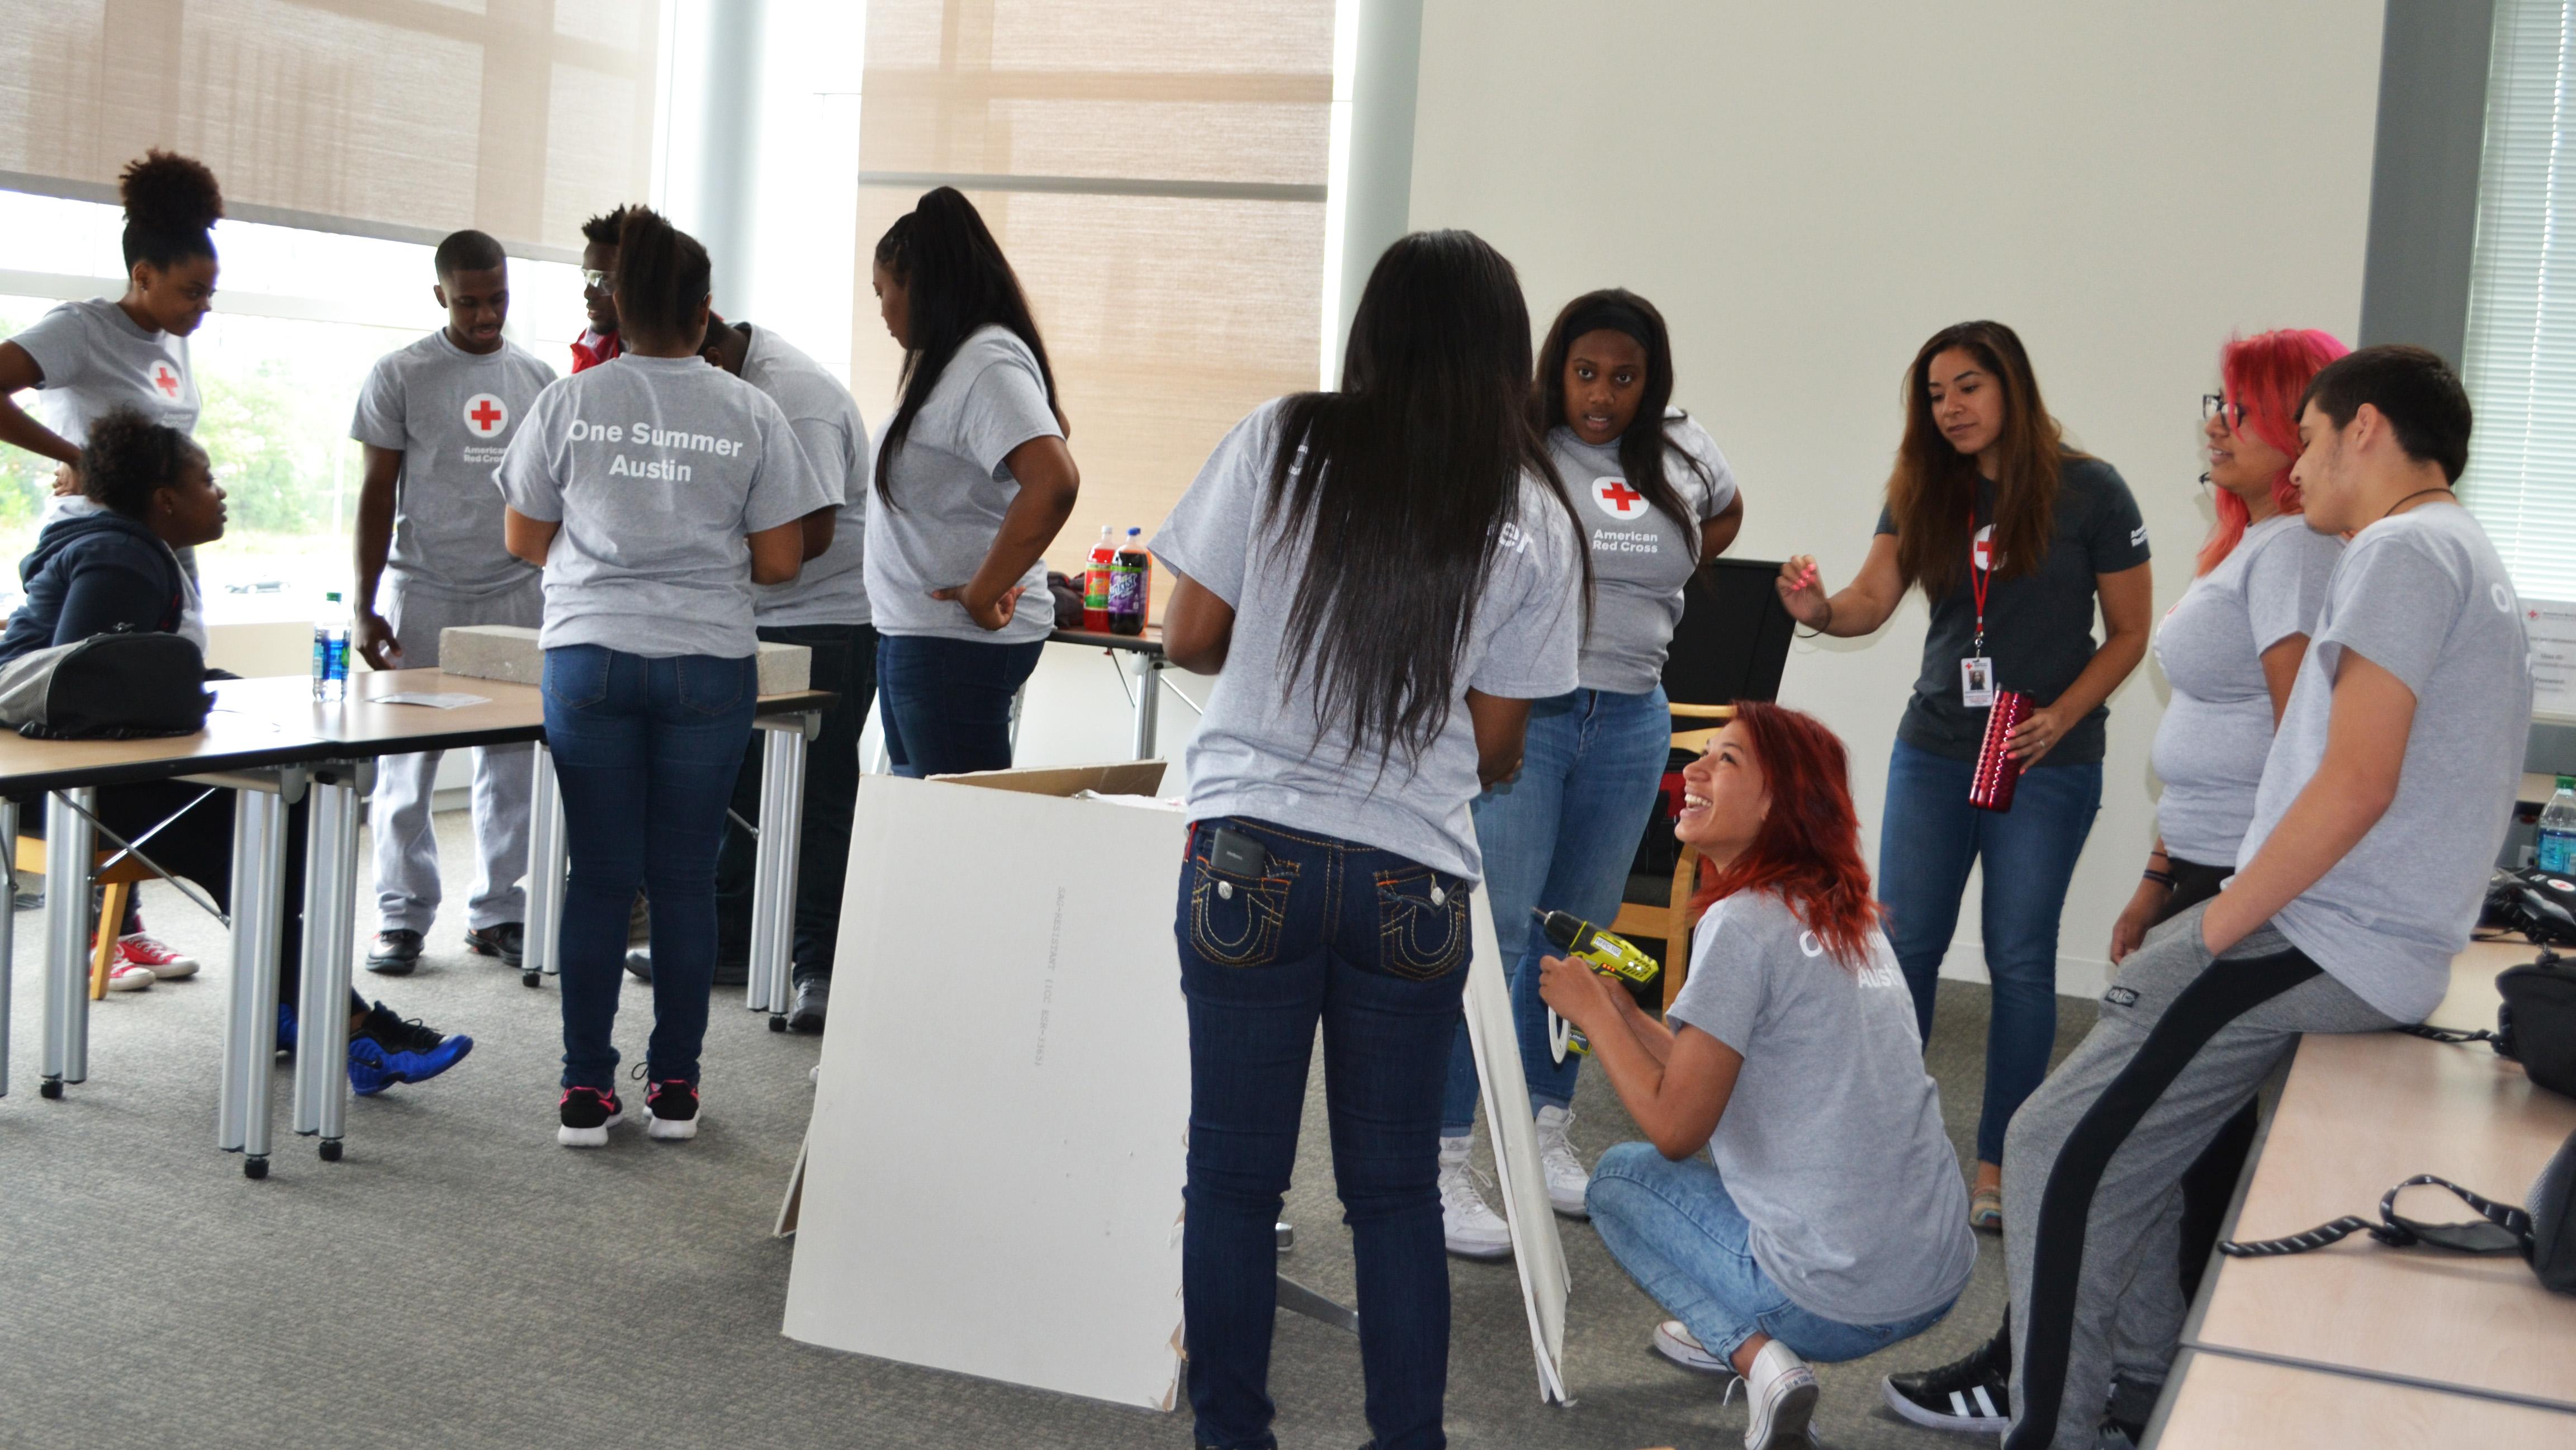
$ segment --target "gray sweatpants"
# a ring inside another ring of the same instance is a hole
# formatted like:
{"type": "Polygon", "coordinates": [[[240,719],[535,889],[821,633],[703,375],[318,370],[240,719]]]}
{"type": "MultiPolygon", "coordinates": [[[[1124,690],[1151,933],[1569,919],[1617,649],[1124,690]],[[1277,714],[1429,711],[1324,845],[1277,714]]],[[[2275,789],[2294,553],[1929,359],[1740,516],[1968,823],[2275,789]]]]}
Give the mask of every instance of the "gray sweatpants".
{"type": "MultiPolygon", "coordinates": [[[[379,763],[372,813],[380,930],[429,931],[442,898],[431,806],[441,751],[384,757],[379,763]]],[[[471,808],[480,870],[468,908],[468,927],[481,928],[525,920],[525,899],[521,881],[526,871],[534,758],[531,744],[475,749],[471,808]]],[[[407,667],[430,667],[438,663],[440,632],[447,627],[480,624],[538,626],[543,616],[542,577],[532,570],[522,584],[497,594],[465,599],[405,584],[399,575],[388,577],[386,611],[407,667]]]]}
{"type": "Polygon", "coordinates": [[[2133,1378],[2149,1368],[2144,1360],[2169,1353],[2180,1321],[2179,1294],[2127,1292],[2172,1279],[2182,1175],[2307,1032],[2367,1032],[2397,1025],[2349,991],[2267,925],[2213,963],[2199,932],[2205,905],[2161,925],[2124,963],[2103,999],[2098,1023],[2074,1052],[2019,1109],[2008,1131],[2004,1161],[2005,1247],[2014,1346],[2013,1425],[2006,1450],[2093,1450],[2115,1368],[2133,1378]]]}

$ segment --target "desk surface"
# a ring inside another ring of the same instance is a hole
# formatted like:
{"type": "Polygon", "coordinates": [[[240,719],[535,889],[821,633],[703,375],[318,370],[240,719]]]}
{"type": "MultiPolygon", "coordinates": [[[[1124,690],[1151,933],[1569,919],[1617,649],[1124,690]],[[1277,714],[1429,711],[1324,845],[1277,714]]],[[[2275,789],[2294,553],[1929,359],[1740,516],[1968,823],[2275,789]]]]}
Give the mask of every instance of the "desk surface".
{"type": "MultiPolygon", "coordinates": [[[[543,700],[534,686],[448,675],[434,668],[360,673],[351,680],[352,698],[336,705],[314,702],[306,675],[223,681],[210,686],[217,699],[204,731],[193,735],[132,740],[34,740],[0,730],[0,790],[22,797],[53,789],[126,783],[181,775],[257,769],[317,761],[538,740],[542,736],[543,700]],[[451,709],[378,703],[383,695],[402,693],[469,693],[485,702],[451,709]]],[[[767,716],[823,708],[835,698],[830,692],[808,691],[761,697],[757,713],[767,716]]]]}
{"type": "Polygon", "coordinates": [[[1141,635],[1124,635],[1078,628],[1058,628],[1050,635],[1049,642],[1091,646],[1117,650],[1135,651],[1160,654],[1163,650],[1162,626],[1148,623],[1141,635]]]}
{"type": "Polygon", "coordinates": [[[2474,1446],[2502,1450],[2576,1445],[2576,1415],[2437,1391],[2203,1353],[2185,1351],[2156,1450],[2216,1450],[2258,1445],[2269,1450],[2367,1450],[2367,1446],[2412,1450],[2430,1446],[2474,1446]]]}
{"type": "MultiPolygon", "coordinates": [[[[2386,1189],[2415,1174],[2434,1173],[2504,1201],[2520,1201],[2544,1164],[2576,1128],[2576,1102],[2533,1088],[2519,1068],[2482,1045],[2452,1046],[2392,1033],[2308,1036],[2297,1054],[2230,1235],[2241,1240],[2288,1236],[2349,1213],[2372,1217],[2386,1189]]],[[[2576,1298],[2546,1293],[2519,1258],[2391,1249],[2358,1235],[2323,1250],[2287,1257],[2222,1261],[2188,1343],[2539,1399],[2576,1407],[2576,1298]]],[[[2445,1218],[2468,1218],[2466,1207],[2432,1189],[2417,1189],[2406,1200],[2415,1212],[2445,1218]]],[[[2471,995],[2488,962],[2461,969],[2454,997],[2471,995]]],[[[2485,989],[2484,1025],[2493,1025],[2492,985],[2485,989]]]]}

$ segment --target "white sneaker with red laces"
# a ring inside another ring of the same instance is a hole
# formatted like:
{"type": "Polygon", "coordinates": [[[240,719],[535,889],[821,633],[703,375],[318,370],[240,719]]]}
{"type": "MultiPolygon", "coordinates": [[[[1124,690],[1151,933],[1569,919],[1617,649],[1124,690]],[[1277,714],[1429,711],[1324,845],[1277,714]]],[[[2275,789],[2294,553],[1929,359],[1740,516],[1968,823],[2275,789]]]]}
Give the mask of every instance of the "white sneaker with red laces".
{"type": "Polygon", "coordinates": [[[200,970],[201,964],[198,960],[178,952],[148,934],[135,933],[120,937],[119,945],[120,956],[123,963],[148,969],[158,980],[174,980],[192,976],[200,970]]]}
{"type": "Polygon", "coordinates": [[[106,984],[107,990],[112,992],[141,990],[151,987],[158,978],[151,968],[120,959],[110,966],[106,984]]]}

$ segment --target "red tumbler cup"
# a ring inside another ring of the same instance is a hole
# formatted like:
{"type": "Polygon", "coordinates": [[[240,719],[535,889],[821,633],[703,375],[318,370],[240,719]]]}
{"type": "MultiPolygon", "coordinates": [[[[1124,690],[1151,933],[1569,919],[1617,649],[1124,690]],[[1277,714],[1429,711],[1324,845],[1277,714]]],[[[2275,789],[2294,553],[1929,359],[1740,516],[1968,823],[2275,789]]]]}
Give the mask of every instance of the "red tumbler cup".
{"type": "Polygon", "coordinates": [[[2012,731],[2027,719],[2035,708],[2031,696],[2023,692],[2003,690],[1997,692],[1972,778],[1968,801],[1977,808],[2004,814],[2010,810],[2023,763],[2007,752],[2007,741],[2012,731]]]}

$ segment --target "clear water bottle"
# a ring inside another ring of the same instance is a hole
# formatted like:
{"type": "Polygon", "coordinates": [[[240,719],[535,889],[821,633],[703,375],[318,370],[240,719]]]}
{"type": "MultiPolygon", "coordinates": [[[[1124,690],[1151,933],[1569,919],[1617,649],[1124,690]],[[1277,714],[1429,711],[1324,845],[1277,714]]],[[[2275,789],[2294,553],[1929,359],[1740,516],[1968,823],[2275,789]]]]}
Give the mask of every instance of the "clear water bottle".
{"type": "Polygon", "coordinates": [[[2536,865],[2544,872],[2561,875],[2576,875],[2576,776],[2557,776],[2555,792],[2539,816],[2536,865]]]}
{"type": "Polygon", "coordinates": [[[351,631],[350,613],[337,591],[326,593],[324,608],[316,618],[313,635],[312,678],[313,697],[317,702],[338,703],[346,697],[351,631]]]}

